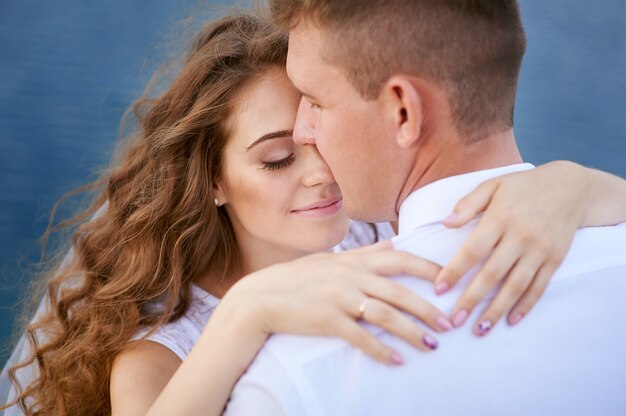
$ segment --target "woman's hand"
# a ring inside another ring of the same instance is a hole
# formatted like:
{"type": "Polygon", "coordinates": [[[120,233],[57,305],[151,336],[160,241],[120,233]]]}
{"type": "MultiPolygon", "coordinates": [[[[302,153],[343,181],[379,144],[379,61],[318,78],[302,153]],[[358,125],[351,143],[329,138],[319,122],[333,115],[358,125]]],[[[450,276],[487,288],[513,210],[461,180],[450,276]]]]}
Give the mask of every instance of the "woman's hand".
{"type": "Polygon", "coordinates": [[[278,333],[331,336],[341,338],[383,363],[399,365],[404,361],[399,354],[383,344],[373,335],[356,322],[361,319],[398,336],[422,351],[429,351],[438,347],[436,339],[406,317],[401,310],[413,315],[438,333],[451,329],[452,325],[442,312],[399,283],[381,276],[407,274],[433,280],[440,270],[439,266],[405,252],[392,251],[390,242],[360,249],[336,254],[317,254],[267,268],[247,276],[232,287],[221,302],[238,304],[235,310],[248,307],[251,311],[249,320],[265,334],[278,333]]]}
{"type": "Polygon", "coordinates": [[[563,260],[571,245],[576,230],[581,227],[595,225],[610,225],[626,221],[626,181],[612,175],[580,166],[571,162],[551,162],[530,171],[507,175],[485,182],[458,203],[449,219],[444,222],[448,227],[460,227],[484,212],[477,227],[449,264],[440,272],[435,281],[436,293],[443,293],[453,286],[471,267],[487,258],[486,262],[465,291],[453,311],[452,319],[455,326],[460,326],[478,303],[501,282],[503,286],[478,320],[473,331],[478,335],[486,335],[507,311],[509,324],[515,325],[526,315],[542,295],[552,276],[563,260]]]}

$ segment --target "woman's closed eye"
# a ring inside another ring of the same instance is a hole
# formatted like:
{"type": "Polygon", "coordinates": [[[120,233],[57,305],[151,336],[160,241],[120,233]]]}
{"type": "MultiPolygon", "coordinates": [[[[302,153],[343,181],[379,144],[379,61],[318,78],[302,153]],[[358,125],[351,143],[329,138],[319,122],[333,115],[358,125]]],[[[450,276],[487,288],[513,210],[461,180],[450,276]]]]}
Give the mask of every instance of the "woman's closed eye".
{"type": "Polygon", "coordinates": [[[275,161],[262,162],[262,168],[269,171],[273,171],[288,167],[294,162],[295,158],[295,154],[291,153],[290,155],[285,158],[275,161]]]}

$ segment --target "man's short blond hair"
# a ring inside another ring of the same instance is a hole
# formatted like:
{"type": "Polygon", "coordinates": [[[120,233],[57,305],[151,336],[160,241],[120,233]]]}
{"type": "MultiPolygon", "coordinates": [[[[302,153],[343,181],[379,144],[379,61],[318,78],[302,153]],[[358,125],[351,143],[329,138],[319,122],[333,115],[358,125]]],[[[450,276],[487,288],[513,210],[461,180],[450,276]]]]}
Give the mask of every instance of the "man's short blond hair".
{"type": "Polygon", "coordinates": [[[521,62],[525,51],[526,41],[518,5],[515,0],[270,0],[270,7],[275,22],[281,29],[288,30],[303,22],[314,24],[324,32],[323,58],[344,70],[349,80],[365,99],[376,99],[386,81],[393,75],[402,74],[424,78],[437,82],[447,93],[451,103],[453,119],[458,132],[471,142],[479,140],[495,132],[507,130],[513,126],[514,105],[521,62]]]}

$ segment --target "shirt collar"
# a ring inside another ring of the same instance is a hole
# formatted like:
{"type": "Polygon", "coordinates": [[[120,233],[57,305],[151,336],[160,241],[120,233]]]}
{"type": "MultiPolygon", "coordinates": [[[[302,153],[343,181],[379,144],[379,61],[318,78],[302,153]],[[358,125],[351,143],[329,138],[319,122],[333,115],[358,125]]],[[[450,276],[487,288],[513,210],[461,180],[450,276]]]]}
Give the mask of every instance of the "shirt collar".
{"type": "Polygon", "coordinates": [[[521,163],[498,168],[478,171],[445,178],[429,184],[411,193],[400,206],[399,215],[399,235],[425,225],[440,222],[450,215],[458,201],[472,191],[481,183],[493,178],[516,172],[526,171],[535,168],[531,163],[521,163]]]}

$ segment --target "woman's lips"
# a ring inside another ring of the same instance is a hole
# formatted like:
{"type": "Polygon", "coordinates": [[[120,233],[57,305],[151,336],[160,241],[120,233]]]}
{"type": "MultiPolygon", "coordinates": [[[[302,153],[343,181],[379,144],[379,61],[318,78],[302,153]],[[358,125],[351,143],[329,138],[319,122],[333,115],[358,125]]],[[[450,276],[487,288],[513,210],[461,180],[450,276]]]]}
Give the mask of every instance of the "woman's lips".
{"type": "Polygon", "coordinates": [[[313,217],[317,218],[322,217],[333,215],[340,211],[342,206],[342,197],[334,197],[323,200],[318,201],[314,203],[297,209],[292,211],[292,213],[308,217],[313,217]]]}

